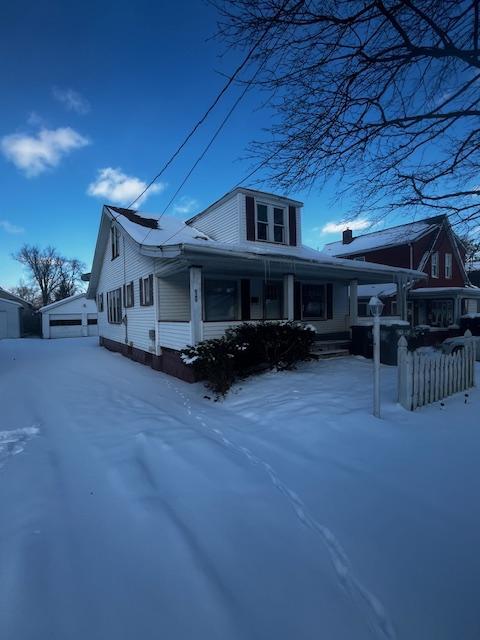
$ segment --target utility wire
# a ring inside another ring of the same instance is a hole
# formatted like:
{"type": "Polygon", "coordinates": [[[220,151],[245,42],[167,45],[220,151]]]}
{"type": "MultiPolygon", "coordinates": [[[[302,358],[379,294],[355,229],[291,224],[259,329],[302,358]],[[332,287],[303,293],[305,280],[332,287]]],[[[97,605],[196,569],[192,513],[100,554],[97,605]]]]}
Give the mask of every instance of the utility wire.
{"type": "Polygon", "coordinates": [[[255,51],[275,23],[283,8],[283,4],[277,13],[268,24],[259,37],[250,49],[245,57],[228,79],[226,83],[203,115],[192,128],[183,141],[164,165],[161,169],[136,198],[129,204],[127,208],[131,208],[151,187],[156,181],[165,171],[179,154],[198,129],[208,117],[238,75],[248,63],[255,51]]]}

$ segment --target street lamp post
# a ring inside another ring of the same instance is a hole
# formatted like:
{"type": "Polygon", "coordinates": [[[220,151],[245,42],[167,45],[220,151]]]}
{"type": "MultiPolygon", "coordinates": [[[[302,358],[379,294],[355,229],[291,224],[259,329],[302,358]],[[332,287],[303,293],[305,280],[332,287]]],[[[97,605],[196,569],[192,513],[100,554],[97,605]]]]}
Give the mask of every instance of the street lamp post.
{"type": "Polygon", "coordinates": [[[373,318],[373,349],[374,371],[374,394],[373,413],[375,417],[380,418],[380,316],[384,306],[380,299],[376,296],[373,296],[368,303],[368,309],[373,318]]]}

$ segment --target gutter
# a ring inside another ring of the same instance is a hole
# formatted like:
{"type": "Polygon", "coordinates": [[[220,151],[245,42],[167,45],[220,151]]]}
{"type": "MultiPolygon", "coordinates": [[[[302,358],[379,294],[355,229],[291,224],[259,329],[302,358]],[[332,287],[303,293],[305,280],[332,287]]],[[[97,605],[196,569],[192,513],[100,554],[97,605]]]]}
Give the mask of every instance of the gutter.
{"type": "MultiPolygon", "coordinates": [[[[428,276],[424,273],[419,271],[401,268],[390,268],[378,269],[377,263],[361,262],[362,267],[359,268],[358,261],[350,260],[350,263],[357,263],[350,265],[338,264],[335,260],[347,260],[340,258],[332,258],[332,263],[324,263],[313,259],[290,255],[274,256],[263,254],[255,254],[244,252],[235,252],[236,256],[249,260],[267,259],[278,263],[293,260],[316,266],[330,266],[341,271],[348,271],[357,270],[366,273],[373,273],[377,275],[390,275],[403,274],[415,279],[426,279],[428,276]],[[367,269],[363,268],[368,265],[367,269]]],[[[233,252],[213,247],[198,247],[195,245],[183,245],[178,245],[179,251],[184,253],[188,252],[202,254],[213,254],[225,257],[231,257],[233,252]]],[[[388,265],[381,265],[385,267],[388,265]]]]}

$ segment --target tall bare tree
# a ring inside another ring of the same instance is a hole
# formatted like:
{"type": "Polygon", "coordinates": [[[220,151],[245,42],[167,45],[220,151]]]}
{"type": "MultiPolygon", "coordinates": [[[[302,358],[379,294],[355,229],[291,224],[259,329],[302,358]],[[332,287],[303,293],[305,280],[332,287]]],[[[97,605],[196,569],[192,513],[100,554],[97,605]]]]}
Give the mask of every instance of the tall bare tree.
{"type": "Polygon", "coordinates": [[[347,193],[353,198],[355,210],[382,213],[420,208],[423,212],[450,214],[453,222],[468,222],[480,216],[480,57],[479,42],[480,0],[213,0],[220,11],[219,35],[229,46],[250,49],[253,43],[258,43],[252,58],[260,70],[254,82],[268,93],[270,104],[276,112],[268,139],[252,144],[254,155],[267,168],[274,183],[285,189],[308,187],[332,178],[340,181],[339,193],[347,193]]]}
{"type": "Polygon", "coordinates": [[[13,257],[28,269],[31,284],[38,287],[43,305],[48,304],[54,300],[59,300],[74,294],[80,285],[80,276],[85,267],[78,259],[68,259],[60,255],[54,247],[49,246],[43,250],[37,246],[24,245],[13,257]]]}

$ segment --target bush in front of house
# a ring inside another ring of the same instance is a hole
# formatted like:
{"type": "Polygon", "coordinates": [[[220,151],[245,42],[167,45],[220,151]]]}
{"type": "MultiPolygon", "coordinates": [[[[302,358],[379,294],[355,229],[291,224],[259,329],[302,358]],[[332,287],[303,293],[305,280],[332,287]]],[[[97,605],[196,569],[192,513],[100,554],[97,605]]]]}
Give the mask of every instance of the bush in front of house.
{"type": "Polygon", "coordinates": [[[208,387],[218,395],[225,395],[235,380],[266,369],[284,370],[293,368],[297,362],[315,358],[312,351],[316,335],[314,327],[291,321],[273,322],[243,323],[226,331],[225,337],[204,341],[193,347],[188,347],[181,352],[183,362],[192,367],[199,378],[205,380],[208,387]]]}

